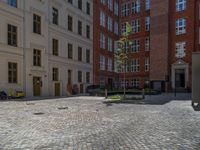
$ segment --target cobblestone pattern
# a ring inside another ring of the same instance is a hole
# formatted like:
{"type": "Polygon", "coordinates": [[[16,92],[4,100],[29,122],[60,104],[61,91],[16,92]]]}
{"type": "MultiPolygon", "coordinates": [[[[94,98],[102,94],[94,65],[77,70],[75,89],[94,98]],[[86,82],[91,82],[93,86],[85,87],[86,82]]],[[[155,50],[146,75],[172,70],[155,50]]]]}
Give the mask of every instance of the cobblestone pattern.
{"type": "Polygon", "coordinates": [[[0,102],[0,150],[68,150],[150,150],[200,150],[200,113],[194,111],[190,105],[191,101],[183,100],[185,101],[178,100],[168,101],[162,104],[162,102],[168,95],[155,97],[156,103],[159,98],[162,105],[153,103],[153,96],[148,98],[153,104],[144,105],[126,104],[114,104],[111,106],[107,106],[102,103],[103,98],[93,97],[82,97],[42,100],[22,102],[17,101],[5,102],[0,102]],[[45,113],[40,115],[36,115],[33,113],[45,113]],[[68,107],[65,109],[59,109],[57,108],[68,107]]]}

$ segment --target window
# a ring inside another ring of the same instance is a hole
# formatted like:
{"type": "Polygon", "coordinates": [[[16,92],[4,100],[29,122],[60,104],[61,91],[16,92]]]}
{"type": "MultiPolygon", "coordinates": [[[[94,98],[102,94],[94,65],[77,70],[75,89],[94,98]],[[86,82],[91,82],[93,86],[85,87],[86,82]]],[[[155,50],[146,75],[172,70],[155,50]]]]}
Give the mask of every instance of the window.
{"type": "Polygon", "coordinates": [[[132,41],[131,46],[131,50],[133,53],[138,52],[139,52],[140,48],[140,40],[138,39],[136,39],[132,41]]]}
{"type": "Polygon", "coordinates": [[[35,49],[33,51],[33,66],[41,66],[41,50],[35,49]]]}
{"type": "Polygon", "coordinates": [[[53,54],[54,56],[58,56],[58,40],[56,39],[52,39],[52,46],[53,54]]]}
{"type": "Polygon", "coordinates": [[[125,86],[126,87],[128,87],[128,81],[127,79],[124,83],[124,80],[121,80],[120,82],[120,86],[121,88],[125,86]]]}
{"type": "Polygon", "coordinates": [[[145,58],[145,70],[146,72],[149,71],[150,67],[150,62],[149,58],[145,58]]]}
{"type": "Polygon", "coordinates": [[[82,47],[78,47],[78,61],[82,61],[82,47]]]}
{"type": "Polygon", "coordinates": [[[88,1],[86,4],[86,12],[89,16],[90,14],[90,3],[88,1]]]}
{"type": "Polygon", "coordinates": [[[100,48],[105,49],[105,36],[101,31],[100,36],[100,48]]]}
{"type": "Polygon", "coordinates": [[[35,14],[33,14],[33,31],[34,33],[41,34],[41,17],[35,14]]]}
{"type": "Polygon", "coordinates": [[[53,75],[53,79],[52,80],[54,81],[58,81],[59,79],[58,80],[59,73],[58,68],[54,68],[52,69],[53,75]]]}
{"type": "Polygon", "coordinates": [[[8,24],[8,45],[13,46],[15,46],[16,48],[17,44],[17,27],[12,25],[8,24]]]}
{"type": "Polygon", "coordinates": [[[90,26],[88,25],[86,25],[86,36],[89,40],[90,38],[90,26]]]}
{"type": "Polygon", "coordinates": [[[101,3],[104,4],[106,3],[106,0],[100,0],[101,3]]]}
{"type": "Polygon", "coordinates": [[[86,63],[90,63],[90,50],[88,48],[86,51],[86,63]]]}
{"type": "Polygon", "coordinates": [[[146,11],[149,10],[150,10],[150,0],[145,0],[145,7],[146,11]]]}
{"type": "Polygon", "coordinates": [[[127,42],[125,42],[124,47],[126,53],[128,53],[129,49],[129,43],[127,42]]]}
{"type": "Polygon", "coordinates": [[[57,9],[53,7],[52,9],[53,23],[53,24],[58,25],[58,9],[57,9]]]}
{"type": "Polygon", "coordinates": [[[69,31],[73,31],[73,18],[72,17],[68,15],[68,29],[69,31]]]}
{"type": "Polygon", "coordinates": [[[139,79],[134,79],[130,82],[132,82],[132,86],[135,88],[139,88],[139,79]]]}
{"type": "Polygon", "coordinates": [[[108,58],[107,64],[108,62],[107,66],[108,64],[108,69],[107,67],[108,71],[112,71],[112,58],[108,58]]]}
{"type": "Polygon", "coordinates": [[[140,67],[139,63],[139,59],[133,59],[131,62],[131,72],[139,72],[139,65],[140,67]]]}
{"type": "Polygon", "coordinates": [[[114,32],[117,36],[119,33],[119,26],[117,22],[115,22],[114,25],[114,32]]]}
{"type": "Polygon", "coordinates": [[[82,35],[82,22],[80,21],[78,21],[78,34],[81,35],[82,35]]]}
{"type": "Polygon", "coordinates": [[[184,18],[179,18],[181,19],[177,19],[176,22],[176,35],[178,35],[186,33],[186,19],[184,18]]]}
{"type": "Polygon", "coordinates": [[[78,9],[82,10],[82,0],[78,0],[78,9]]]}
{"type": "Polygon", "coordinates": [[[145,30],[148,31],[150,30],[150,17],[145,17],[145,30]]]}
{"type": "Polygon", "coordinates": [[[176,56],[177,58],[181,58],[185,57],[186,46],[186,42],[178,42],[180,43],[176,43],[176,56]]]}
{"type": "Polygon", "coordinates": [[[108,0],[108,8],[111,12],[113,9],[113,0],[108,0]]]}
{"type": "Polygon", "coordinates": [[[105,86],[105,78],[101,77],[100,76],[100,81],[99,82],[100,88],[104,88],[105,86]]]}
{"type": "Polygon", "coordinates": [[[90,83],[90,72],[86,72],[86,83],[90,83]]]}
{"type": "Polygon", "coordinates": [[[100,25],[104,27],[105,27],[105,13],[102,11],[100,11],[100,25]]]}
{"type": "Polygon", "coordinates": [[[112,38],[108,37],[108,51],[112,52],[113,46],[113,42],[112,38]]]}
{"type": "Polygon", "coordinates": [[[8,83],[17,83],[17,63],[9,62],[8,63],[8,83]]]}
{"type": "Polygon", "coordinates": [[[128,3],[124,3],[123,5],[122,3],[122,9],[121,7],[122,15],[123,16],[128,16],[129,14],[129,8],[128,3]]]}
{"type": "Polygon", "coordinates": [[[121,32],[122,34],[126,32],[126,22],[125,22],[121,24],[121,32]]]}
{"type": "Polygon", "coordinates": [[[68,58],[71,59],[73,58],[73,45],[69,43],[68,44],[68,58]]]}
{"type": "Polygon", "coordinates": [[[11,7],[16,7],[17,9],[17,0],[7,0],[8,5],[13,6],[11,7]]]}
{"type": "Polygon", "coordinates": [[[100,56],[100,70],[105,70],[105,57],[101,55],[100,56]]]}
{"type": "Polygon", "coordinates": [[[132,22],[132,32],[134,33],[138,33],[140,30],[140,20],[138,19],[134,20],[132,22]]]}
{"type": "Polygon", "coordinates": [[[115,0],[114,5],[114,13],[117,17],[119,14],[119,5],[115,0]]]}
{"type": "Polygon", "coordinates": [[[78,81],[79,83],[82,82],[82,71],[78,71],[78,81]]]}
{"type": "Polygon", "coordinates": [[[128,60],[125,60],[125,72],[128,72],[129,70],[129,65],[128,60]]]}
{"type": "Polygon", "coordinates": [[[68,0],[69,3],[73,4],[73,0],[68,0]]]}
{"type": "Polygon", "coordinates": [[[176,10],[177,12],[182,11],[186,9],[186,0],[176,0],[176,10]]]}
{"type": "Polygon", "coordinates": [[[108,17],[108,23],[107,21],[108,30],[112,32],[113,28],[112,30],[113,26],[112,28],[112,23],[113,19],[110,17],[108,17]]]}
{"type": "Polygon", "coordinates": [[[150,49],[150,39],[151,38],[147,37],[145,39],[145,51],[149,51],[150,49]]]}
{"type": "Polygon", "coordinates": [[[132,14],[139,13],[140,11],[140,0],[134,0],[132,3],[132,14]]]}

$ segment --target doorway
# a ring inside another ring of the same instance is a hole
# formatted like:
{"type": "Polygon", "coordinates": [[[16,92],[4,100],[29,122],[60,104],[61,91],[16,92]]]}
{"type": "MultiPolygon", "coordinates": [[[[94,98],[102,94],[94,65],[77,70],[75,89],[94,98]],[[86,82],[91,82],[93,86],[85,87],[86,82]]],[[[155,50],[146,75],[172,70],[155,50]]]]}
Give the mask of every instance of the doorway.
{"type": "Polygon", "coordinates": [[[60,83],[55,83],[55,96],[60,96],[60,83]]]}
{"type": "Polygon", "coordinates": [[[175,87],[178,88],[185,88],[185,69],[176,69],[175,72],[175,87]]]}
{"type": "Polygon", "coordinates": [[[42,84],[41,77],[33,77],[33,96],[41,96],[41,90],[42,84]]]}
{"type": "Polygon", "coordinates": [[[81,94],[84,93],[84,88],[83,84],[80,84],[80,92],[81,94]]]}

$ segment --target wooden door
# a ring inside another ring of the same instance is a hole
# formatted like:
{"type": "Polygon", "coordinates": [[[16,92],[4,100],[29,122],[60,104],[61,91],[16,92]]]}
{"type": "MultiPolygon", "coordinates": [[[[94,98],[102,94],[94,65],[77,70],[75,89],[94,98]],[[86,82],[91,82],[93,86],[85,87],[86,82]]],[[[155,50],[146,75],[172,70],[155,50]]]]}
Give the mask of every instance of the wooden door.
{"type": "Polygon", "coordinates": [[[60,83],[55,83],[55,96],[60,96],[60,83]]]}
{"type": "Polygon", "coordinates": [[[41,96],[41,77],[33,77],[33,96],[41,96]]]}

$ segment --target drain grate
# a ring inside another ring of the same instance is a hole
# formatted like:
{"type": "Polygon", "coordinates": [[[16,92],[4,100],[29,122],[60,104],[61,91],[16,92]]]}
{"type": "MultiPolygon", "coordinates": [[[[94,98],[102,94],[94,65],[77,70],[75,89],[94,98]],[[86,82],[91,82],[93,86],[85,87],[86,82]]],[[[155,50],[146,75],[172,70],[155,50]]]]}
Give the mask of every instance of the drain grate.
{"type": "Polygon", "coordinates": [[[35,105],[35,103],[26,103],[26,105],[35,105]]]}
{"type": "Polygon", "coordinates": [[[35,115],[43,115],[45,113],[39,112],[35,113],[33,114],[35,115]]]}
{"type": "Polygon", "coordinates": [[[59,107],[56,109],[63,110],[68,109],[68,107],[59,107]]]}

